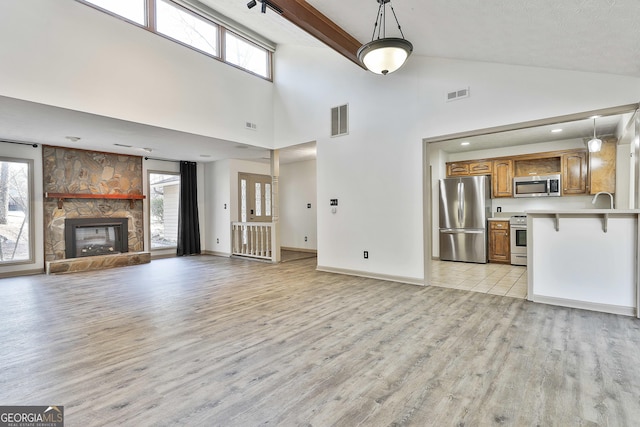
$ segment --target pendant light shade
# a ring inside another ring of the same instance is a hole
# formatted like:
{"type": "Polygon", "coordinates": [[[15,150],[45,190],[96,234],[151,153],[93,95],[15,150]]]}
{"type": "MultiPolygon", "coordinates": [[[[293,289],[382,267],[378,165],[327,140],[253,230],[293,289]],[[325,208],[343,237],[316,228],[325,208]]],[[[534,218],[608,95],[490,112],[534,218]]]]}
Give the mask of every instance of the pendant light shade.
{"type": "Polygon", "coordinates": [[[401,38],[386,38],[372,41],[362,46],[358,51],[358,58],[365,66],[368,70],[377,74],[381,74],[385,75],[398,69],[403,65],[412,51],[413,47],[409,41],[401,38]]]}
{"type": "Polygon", "coordinates": [[[594,120],[594,127],[593,138],[587,142],[588,151],[591,152],[597,152],[601,151],[602,141],[596,137],[596,130],[595,117],[594,120]]]}
{"type": "Polygon", "coordinates": [[[376,0],[379,4],[379,8],[376,21],[374,25],[372,40],[359,48],[357,52],[358,60],[370,71],[375,73],[384,75],[394,72],[402,66],[414,48],[411,43],[405,39],[392,6],[389,0],[376,0]],[[389,3],[402,38],[386,38],[386,4],[389,3]]]}

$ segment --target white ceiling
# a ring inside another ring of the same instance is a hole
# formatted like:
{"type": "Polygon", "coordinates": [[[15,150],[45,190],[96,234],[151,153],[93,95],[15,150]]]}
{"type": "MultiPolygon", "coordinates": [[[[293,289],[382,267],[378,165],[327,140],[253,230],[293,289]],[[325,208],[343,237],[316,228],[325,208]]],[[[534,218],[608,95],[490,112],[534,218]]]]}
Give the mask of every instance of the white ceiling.
{"type": "MultiPolygon", "coordinates": [[[[414,46],[414,55],[433,56],[562,69],[610,73],[640,77],[640,0],[396,0],[392,2],[405,36],[414,46]]],[[[205,162],[226,158],[239,158],[265,160],[269,155],[267,150],[226,141],[36,104],[0,96],[0,139],[16,140],[170,159],[180,159],[205,162]],[[60,135],[83,137],[79,142],[68,141],[60,135]],[[114,142],[132,147],[114,146],[114,142]],[[144,147],[153,149],[150,153],[143,151],[144,147]],[[182,141],[176,149],[176,140],[182,141]]],[[[272,11],[262,14],[259,6],[248,10],[246,0],[200,0],[200,2],[277,44],[292,44],[308,46],[322,46],[319,42],[272,11]]],[[[378,6],[377,0],[307,0],[315,7],[363,43],[370,40],[378,6]]],[[[282,152],[283,163],[315,157],[315,144],[311,143],[282,152]]],[[[392,19],[388,14],[387,36],[397,36],[392,19]]]]}

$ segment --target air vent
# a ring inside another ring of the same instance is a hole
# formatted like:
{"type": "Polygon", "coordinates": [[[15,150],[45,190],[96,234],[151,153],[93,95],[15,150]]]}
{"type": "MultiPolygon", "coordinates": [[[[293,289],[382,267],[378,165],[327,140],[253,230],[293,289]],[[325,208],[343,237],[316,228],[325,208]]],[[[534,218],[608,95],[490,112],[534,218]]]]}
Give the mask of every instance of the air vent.
{"type": "Polygon", "coordinates": [[[448,92],[447,95],[447,102],[464,98],[468,98],[470,95],[470,88],[465,88],[454,91],[448,92]]]}
{"type": "Polygon", "coordinates": [[[331,135],[332,137],[344,135],[348,134],[348,104],[346,104],[341,106],[335,107],[331,109],[331,135]]]}
{"type": "Polygon", "coordinates": [[[255,123],[247,122],[245,124],[245,128],[249,130],[257,130],[257,125],[255,123]]]}

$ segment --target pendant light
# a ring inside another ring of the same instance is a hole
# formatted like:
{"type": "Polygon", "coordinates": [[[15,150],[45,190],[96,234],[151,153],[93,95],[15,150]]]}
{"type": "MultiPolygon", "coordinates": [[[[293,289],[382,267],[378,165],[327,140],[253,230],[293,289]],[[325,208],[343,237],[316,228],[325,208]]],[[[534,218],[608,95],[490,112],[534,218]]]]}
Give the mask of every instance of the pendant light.
{"type": "Polygon", "coordinates": [[[594,121],[593,132],[593,138],[587,142],[588,150],[590,152],[599,152],[601,149],[602,141],[596,137],[596,119],[594,116],[593,121],[594,121]]]}
{"type": "Polygon", "coordinates": [[[368,70],[378,74],[386,75],[395,71],[403,65],[413,49],[412,44],[405,39],[400,25],[390,0],[376,0],[379,4],[378,12],[374,28],[371,42],[365,44],[358,49],[357,54],[358,59],[368,70]],[[386,38],[386,5],[388,2],[400,32],[401,38],[386,38]],[[374,40],[377,32],[377,38],[374,40]]]}

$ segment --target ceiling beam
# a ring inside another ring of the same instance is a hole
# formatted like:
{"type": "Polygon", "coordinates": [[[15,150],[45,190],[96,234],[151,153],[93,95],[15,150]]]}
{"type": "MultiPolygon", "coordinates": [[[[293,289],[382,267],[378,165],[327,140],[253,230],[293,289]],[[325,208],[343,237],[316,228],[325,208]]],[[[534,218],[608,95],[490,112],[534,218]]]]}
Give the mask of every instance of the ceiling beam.
{"type": "Polygon", "coordinates": [[[364,68],[357,57],[357,50],[361,47],[361,43],[307,2],[303,0],[269,0],[269,2],[282,10],[282,16],[297,26],[302,29],[359,66],[364,68]]]}

